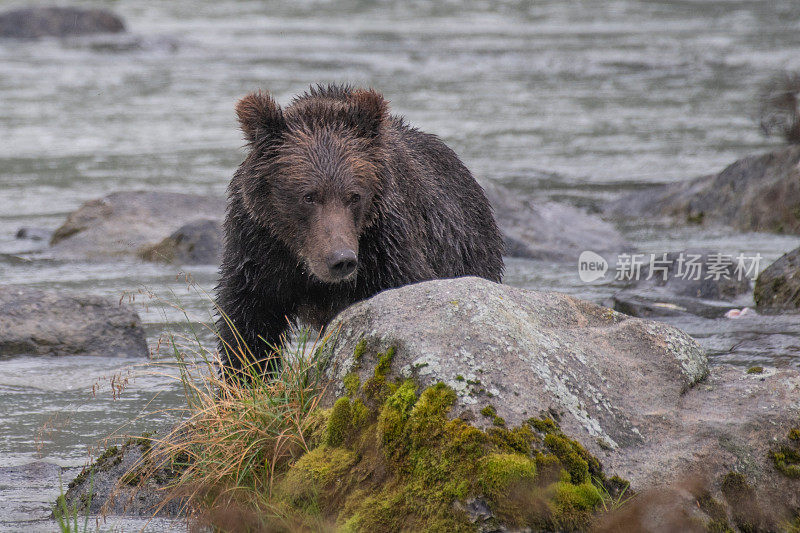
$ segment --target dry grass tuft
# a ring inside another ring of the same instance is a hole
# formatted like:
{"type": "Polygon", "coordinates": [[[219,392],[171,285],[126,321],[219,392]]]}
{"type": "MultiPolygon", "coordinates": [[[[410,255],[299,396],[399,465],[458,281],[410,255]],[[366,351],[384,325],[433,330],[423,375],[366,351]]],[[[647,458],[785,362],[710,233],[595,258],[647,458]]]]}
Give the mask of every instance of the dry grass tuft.
{"type": "Polygon", "coordinates": [[[275,351],[283,363],[280,372],[267,376],[261,375],[246,346],[227,347],[242,361],[241,370],[221,372],[221,354],[205,347],[202,339],[216,336],[216,329],[209,324],[198,324],[187,316],[182,332],[173,332],[163,335],[155,351],[161,353],[168,349],[170,357],[156,364],[166,367],[164,374],[178,378],[186,402],[178,414],[182,422],[163,438],[150,438],[149,453],[130,471],[138,477],[140,486],[169,472],[175,477],[166,484],[166,494],[157,512],[172,501],[181,501],[194,524],[226,531],[297,530],[296,516],[273,496],[275,482],[293,462],[316,445],[322,424],[317,408],[325,385],[320,358],[321,348],[326,339],[305,330],[293,332],[297,340],[291,345],[285,340],[275,351]]]}

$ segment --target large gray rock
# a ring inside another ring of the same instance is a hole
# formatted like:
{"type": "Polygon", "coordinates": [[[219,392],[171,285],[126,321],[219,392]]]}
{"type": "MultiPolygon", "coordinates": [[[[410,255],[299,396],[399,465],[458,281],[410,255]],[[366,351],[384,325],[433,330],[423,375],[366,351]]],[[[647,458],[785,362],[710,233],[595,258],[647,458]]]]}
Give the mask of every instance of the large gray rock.
{"type": "MultiPolygon", "coordinates": [[[[644,440],[636,418],[643,406],[675,406],[682,393],[708,374],[707,359],[697,343],[679,330],[664,324],[627,317],[612,310],[559,293],[527,291],[489,282],[480,278],[468,277],[416,284],[384,292],[341,313],[328,328],[339,333],[331,345],[335,355],[331,375],[337,385],[353,367],[353,350],[362,337],[373,350],[397,347],[393,367],[401,374],[419,376],[422,387],[442,380],[457,391],[459,399],[454,412],[465,412],[481,426],[492,422],[481,420],[480,410],[492,403],[509,425],[516,425],[550,411],[563,415],[563,428],[569,433],[615,448],[639,444],[644,440]]],[[[342,389],[335,386],[330,391],[341,394],[342,389]]]]}
{"type": "Polygon", "coordinates": [[[605,252],[621,253],[631,248],[614,226],[595,215],[591,215],[575,207],[563,204],[551,203],[534,204],[531,199],[522,197],[517,193],[505,187],[497,185],[486,185],[485,191],[494,211],[494,215],[504,237],[507,256],[540,259],[576,261],[582,251],[589,250],[600,253],[605,252]]]}
{"type": "Polygon", "coordinates": [[[92,355],[115,356],[148,356],[148,347],[138,314],[130,307],[103,298],[86,296],[73,296],[53,291],[45,291],[21,286],[0,286],[0,356],[19,355],[92,355]]]}
{"type": "Polygon", "coordinates": [[[224,216],[225,202],[223,198],[189,194],[166,192],[133,191],[112,193],[100,199],[89,201],[68,216],[65,222],[55,232],[51,240],[51,251],[59,257],[72,258],[106,258],[134,256],[157,244],[189,222],[205,219],[220,219],[224,216]]]}
{"type": "Polygon", "coordinates": [[[609,211],[616,215],[628,217],[670,217],[682,223],[730,225],[743,231],[761,231],[800,235],[800,145],[760,155],[747,157],[732,164],[718,174],[707,175],[683,182],[642,190],[621,199],[611,205],[609,211]]]}
{"type": "Polygon", "coordinates": [[[177,230],[159,243],[140,252],[140,258],[150,261],[180,264],[220,264],[223,247],[223,240],[222,225],[220,220],[204,219],[188,223],[177,230]]]}
{"type": "Polygon", "coordinates": [[[0,13],[0,38],[34,39],[49,36],[62,37],[103,33],[119,33],[125,31],[125,26],[121,19],[109,11],[101,9],[91,9],[72,7],[28,7],[0,13]]]}
{"type": "MultiPolygon", "coordinates": [[[[519,425],[531,417],[556,417],[565,433],[579,441],[603,462],[607,472],[628,478],[636,490],[646,490],[704,474],[712,485],[730,470],[742,471],[769,496],[789,489],[794,481],[776,474],[766,451],[785,437],[800,415],[800,374],[794,370],[770,371],[757,375],[732,366],[713,367],[710,374],[702,348],[684,333],[668,325],[635,318],[560,293],[525,291],[475,278],[462,278],[421,283],[381,293],[342,312],[329,326],[332,337],[326,348],[332,382],[326,394],[327,403],[344,393],[342,382],[347,373],[357,372],[364,383],[376,366],[376,353],[396,347],[389,377],[416,377],[421,388],[442,381],[457,391],[458,401],[452,413],[483,427],[493,422],[480,412],[490,404],[508,425],[519,425]],[[357,362],[353,354],[360,342],[362,354],[357,362]]],[[[799,504],[800,493],[795,485],[787,503],[799,504]]]]}
{"type": "Polygon", "coordinates": [[[784,255],[760,273],[756,281],[754,292],[754,298],[758,308],[785,309],[800,309],[800,247],[784,255]]]}

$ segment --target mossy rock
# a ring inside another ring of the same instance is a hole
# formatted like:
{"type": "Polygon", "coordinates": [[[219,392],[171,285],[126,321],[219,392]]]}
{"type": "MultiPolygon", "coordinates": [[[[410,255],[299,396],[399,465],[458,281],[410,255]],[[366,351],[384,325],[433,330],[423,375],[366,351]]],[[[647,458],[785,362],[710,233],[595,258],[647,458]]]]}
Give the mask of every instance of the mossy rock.
{"type": "Polygon", "coordinates": [[[754,301],[759,308],[776,309],[800,309],[800,247],[784,255],[759,274],[754,287],[754,301]]]}
{"type": "MultiPolygon", "coordinates": [[[[561,530],[574,530],[589,526],[608,492],[594,485],[608,482],[598,461],[576,442],[563,435],[552,420],[534,420],[516,428],[494,427],[481,429],[449,414],[457,399],[453,388],[439,382],[420,391],[412,378],[401,382],[387,379],[392,362],[393,349],[376,355],[374,373],[360,385],[352,379],[346,395],[338,399],[326,413],[327,423],[319,443],[296,461],[283,476],[272,505],[305,518],[300,523],[334,523],[337,531],[476,531],[481,520],[510,527],[561,530]],[[466,501],[484,501],[489,515],[478,519],[467,510],[466,501]]],[[[362,351],[360,361],[370,360],[372,355],[362,351]]]]}

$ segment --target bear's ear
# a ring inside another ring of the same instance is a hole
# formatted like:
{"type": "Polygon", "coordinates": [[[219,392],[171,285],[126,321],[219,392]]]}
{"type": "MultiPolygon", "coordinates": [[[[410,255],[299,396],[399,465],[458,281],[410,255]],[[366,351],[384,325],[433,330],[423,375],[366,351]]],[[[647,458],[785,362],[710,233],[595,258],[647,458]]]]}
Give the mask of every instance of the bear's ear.
{"type": "Polygon", "coordinates": [[[276,136],[284,129],[285,125],[282,110],[270,95],[258,91],[247,95],[236,104],[236,111],[241,128],[248,142],[254,144],[266,138],[276,136]]]}
{"type": "Polygon", "coordinates": [[[351,115],[352,122],[356,130],[361,135],[368,138],[377,138],[383,125],[389,118],[388,103],[381,94],[371,89],[358,89],[351,94],[350,101],[352,106],[351,115]]]}

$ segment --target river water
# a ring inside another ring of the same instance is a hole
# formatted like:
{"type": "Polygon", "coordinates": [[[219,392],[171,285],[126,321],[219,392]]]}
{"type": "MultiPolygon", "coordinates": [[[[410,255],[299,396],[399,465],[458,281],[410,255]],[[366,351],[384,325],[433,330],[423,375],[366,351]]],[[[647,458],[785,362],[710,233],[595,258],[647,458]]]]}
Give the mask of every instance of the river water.
{"type": "MultiPolygon", "coordinates": [[[[244,152],[232,109],[237,98],[258,87],[271,91],[282,104],[312,83],[343,82],[377,87],[412,124],[441,136],[462,158],[480,181],[506,184],[531,197],[591,207],[641,186],[676,181],[716,171],[746,155],[776,148],[781,141],[762,138],[753,119],[758,86],[778,68],[800,69],[800,3],[795,0],[642,1],[546,0],[532,2],[419,0],[406,2],[327,1],[263,2],[230,0],[171,2],[149,0],[134,2],[85,2],[80,5],[111,8],[125,19],[134,38],[0,41],[0,283],[48,287],[120,298],[124,291],[152,290],[167,300],[179,300],[193,319],[208,317],[209,300],[178,278],[178,268],[134,262],[63,262],[36,256],[37,244],[13,238],[21,225],[54,229],[81,203],[116,190],[145,189],[221,194],[244,152]]],[[[136,359],[17,357],[0,359],[0,530],[53,530],[46,517],[59,488],[57,478],[15,474],[18,468],[38,460],[65,467],[64,486],[102,438],[166,426],[182,400],[174,381],[136,359]],[[128,377],[127,387],[118,397],[110,391],[111,375],[128,377]]],[[[800,326],[797,317],[756,317],[748,321],[673,319],[707,347],[713,360],[800,366],[800,326]]],[[[697,228],[664,228],[647,221],[631,221],[621,229],[642,252],[661,252],[696,247],[763,255],[762,268],[800,243],[800,238],[697,228]]],[[[581,284],[574,265],[509,259],[505,282],[529,288],[561,290],[600,302],[614,292],[615,286],[581,284]]],[[[180,323],[181,314],[140,297],[137,306],[153,343],[165,323],[180,323]]],[[[200,288],[210,290],[216,274],[213,267],[188,268],[200,288]]],[[[104,525],[132,531],[144,526],[144,521],[124,520],[104,525]]],[[[180,523],[147,525],[154,532],[180,523]]],[[[0,2],[0,9],[20,6],[20,2],[0,2]]]]}

